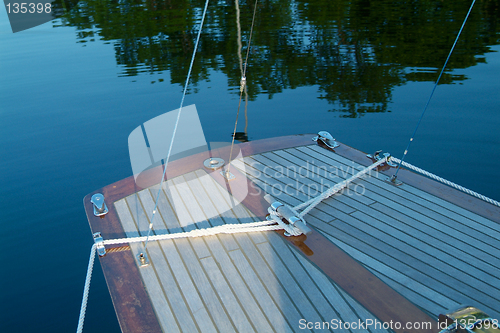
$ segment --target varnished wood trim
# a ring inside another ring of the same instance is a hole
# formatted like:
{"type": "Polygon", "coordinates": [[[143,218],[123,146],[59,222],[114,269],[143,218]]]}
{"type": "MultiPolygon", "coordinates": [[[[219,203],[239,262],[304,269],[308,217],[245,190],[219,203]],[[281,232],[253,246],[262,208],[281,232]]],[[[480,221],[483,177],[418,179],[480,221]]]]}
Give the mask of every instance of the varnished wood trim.
{"type": "MultiPolygon", "coordinates": [[[[99,258],[121,328],[123,332],[162,332],[154,312],[153,307],[145,289],[131,250],[122,252],[107,254],[104,258],[99,258]],[[135,299],[135,304],[131,301],[135,299]]],[[[135,178],[132,176],[88,194],[84,199],[84,206],[92,233],[99,231],[104,239],[110,239],[127,237],[120,223],[113,203],[142,189],[136,185],[135,178]],[[89,198],[96,193],[103,193],[109,212],[101,218],[93,216],[93,208],[89,198]]],[[[287,148],[311,144],[313,135],[298,135],[273,139],[268,139],[238,144],[234,149],[233,156],[237,156],[240,150],[243,157],[271,150],[287,148]]],[[[169,163],[166,178],[168,179],[203,168],[203,161],[210,157],[220,157],[228,160],[230,152],[230,146],[207,152],[203,152],[174,161],[169,163]]],[[[159,166],[144,173],[141,180],[145,188],[159,183],[164,169],[159,166]]],[[[257,206],[253,207],[254,201],[243,202],[249,209],[258,210],[257,206]]]]}
{"type": "MultiPolygon", "coordinates": [[[[383,323],[397,322],[402,323],[404,328],[407,323],[432,323],[433,329],[393,329],[399,333],[424,333],[439,332],[437,322],[400,294],[394,290],[365,268],[358,262],[317,231],[312,228],[313,232],[309,236],[285,237],[283,231],[277,231],[285,240],[297,248],[312,262],[338,285],[348,293],[383,323]]],[[[237,199],[262,220],[266,217],[268,204],[264,197],[265,193],[253,186],[251,181],[234,168],[231,172],[235,175],[235,179],[228,182],[219,172],[209,173],[219,184],[225,188],[237,199]]]]}
{"type": "MultiPolygon", "coordinates": [[[[99,257],[101,265],[122,332],[147,332],[158,333],[162,332],[149,297],[146,291],[133,255],[130,249],[122,246],[120,251],[116,251],[112,249],[103,257],[99,257]]],[[[100,232],[104,239],[108,239],[121,238],[126,236],[120,222],[113,204],[105,198],[109,211],[104,217],[96,217],[93,213],[93,209],[90,199],[92,194],[88,194],[84,200],[84,205],[87,216],[92,232],[100,232]]]]}
{"type": "Polygon", "coordinates": [[[112,299],[120,326],[123,333],[147,332],[158,333],[162,332],[144,285],[141,279],[132,251],[124,251],[109,253],[104,257],[100,258],[102,268],[106,273],[106,281],[111,294],[112,299]]]}
{"type": "MultiPolygon", "coordinates": [[[[330,242],[317,231],[313,231],[312,235],[305,237],[284,238],[299,249],[339,285],[362,304],[382,321],[420,322],[425,321],[434,322],[427,315],[368,271],[343,251],[330,242]]],[[[100,260],[123,332],[141,331],[156,332],[161,331],[152,306],[143,285],[135,260],[130,251],[109,254],[100,260]],[[138,302],[131,308],[133,298],[138,302]]],[[[137,186],[133,176],[123,180],[107,186],[86,196],[84,203],[92,232],[99,231],[105,239],[126,237],[112,203],[142,189],[137,186]],[[90,198],[95,193],[103,193],[110,212],[103,219],[94,217],[90,198]]],[[[397,178],[405,183],[411,185],[487,218],[500,223],[500,208],[440,183],[407,170],[401,169],[397,178]]],[[[267,139],[235,145],[234,157],[240,150],[242,157],[274,150],[283,149],[313,144],[312,134],[307,134],[267,139]]],[[[265,216],[268,204],[263,198],[263,193],[259,193],[246,177],[238,177],[230,183],[230,190],[235,197],[241,200],[244,205],[259,217],[265,216]],[[238,190],[246,186],[249,192],[244,194],[238,190]]],[[[228,160],[230,147],[224,147],[213,151],[201,153],[170,162],[166,175],[168,179],[203,168],[203,161],[211,156],[228,160]]],[[[366,166],[372,164],[364,153],[342,143],[335,151],[339,155],[366,166]]],[[[158,183],[163,171],[161,166],[145,172],[142,176],[142,182],[146,188],[158,183]]],[[[212,176],[226,188],[227,181],[216,172],[211,172],[212,176]]],[[[392,175],[393,170],[381,171],[387,175],[392,175]]],[[[238,173],[235,167],[230,172],[238,173]]],[[[403,329],[396,332],[411,332],[403,329]]]]}
{"type": "MultiPolygon", "coordinates": [[[[274,150],[302,146],[314,143],[311,138],[315,135],[309,134],[307,135],[296,135],[277,138],[258,140],[259,141],[241,143],[235,146],[233,150],[233,157],[237,156],[240,151],[243,157],[274,150]]],[[[230,154],[230,147],[226,146],[209,152],[203,152],[177,160],[169,162],[166,178],[170,179],[183,174],[203,168],[203,161],[210,157],[220,157],[227,161],[230,154]]],[[[105,197],[106,203],[111,203],[136,192],[142,189],[136,185],[135,178],[132,176],[107,186],[88,195],[85,200],[90,200],[91,195],[95,193],[102,193],[105,197]]],[[[159,166],[141,174],[141,184],[146,188],[159,183],[163,173],[163,166],[159,166]]]]}

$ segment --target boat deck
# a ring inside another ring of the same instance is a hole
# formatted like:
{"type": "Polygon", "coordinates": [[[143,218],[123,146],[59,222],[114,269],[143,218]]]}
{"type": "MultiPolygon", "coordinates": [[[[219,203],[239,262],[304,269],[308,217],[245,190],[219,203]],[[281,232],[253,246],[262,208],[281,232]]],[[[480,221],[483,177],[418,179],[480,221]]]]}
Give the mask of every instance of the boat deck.
{"type": "MultiPolygon", "coordinates": [[[[349,282],[334,280],[294,245],[275,231],[150,242],[146,251],[151,265],[135,269],[145,287],[160,330],[164,332],[303,332],[307,322],[314,328],[328,328],[337,331],[350,331],[335,328],[334,323],[367,323],[378,318],[365,302],[356,300],[356,291],[348,290],[349,282]]],[[[442,313],[461,304],[475,305],[494,318],[500,318],[500,225],[495,218],[487,218],[463,208],[443,198],[429,193],[407,183],[398,187],[383,182],[384,174],[374,171],[350,185],[348,189],[325,200],[304,217],[307,223],[333,244],[344,251],[360,265],[416,306],[415,311],[421,311],[434,320],[442,313]]],[[[358,153],[339,154],[317,145],[301,145],[265,152],[249,153],[232,163],[232,168],[239,178],[244,173],[253,182],[252,189],[241,190],[234,196],[229,194],[226,188],[203,168],[194,169],[170,178],[160,192],[158,211],[154,219],[154,234],[174,233],[229,223],[243,223],[262,220],[262,212],[244,204],[256,193],[269,193],[282,202],[295,206],[349,177],[364,167],[358,153]]],[[[157,184],[113,201],[113,206],[126,237],[146,236],[159,185],[157,184]]],[[[129,244],[135,258],[145,246],[141,243],[129,244]]],[[[384,328],[369,326],[365,331],[382,332],[384,328]]],[[[486,215],[495,215],[498,211],[488,205],[486,215]]],[[[105,261],[116,253],[110,253],[100,260],[106,268],[105,261]]],[[[105,275],[109,285],[116,285],[112,277],[105,275]]],[[[120,323],[125,332],[128,328],[124,318],[120,323]]],[[[365,166],[371,163],[366,157],[365,166]]]]}

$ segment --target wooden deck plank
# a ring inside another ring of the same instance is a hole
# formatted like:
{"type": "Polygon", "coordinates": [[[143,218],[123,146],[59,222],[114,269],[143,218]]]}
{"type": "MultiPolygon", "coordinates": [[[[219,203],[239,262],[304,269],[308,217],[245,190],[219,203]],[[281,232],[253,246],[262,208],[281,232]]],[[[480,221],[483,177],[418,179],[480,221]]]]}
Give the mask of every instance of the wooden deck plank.
{"type": "Polygon", "coordinates": [[[273,180],[265,176],[261,176],[260,179],[256,178],[251,178],[254,183],[263,189],[267,193],[271,193],[274,198],[283,203],[285,203],[293,207],[297,205],[301,202],[297,197],[300,197],[300,193],[296,196],[292,196],[284,192],[273,192],[273,180]]]}
{"type": "MultiPolygon", "coordinates": [[[[399,195],[392,195],[386,192],[383,196],[379,196],[379,202],[382,202],[382,199],[400,203],[404,207],[417,211],[422,215],[436,221],[441,225],[447,228],[456,229],[461,229],[461,237],[464,241],[471,242],[480,237],[483,241],[477,246],[481,246],[484,244],[483,248],[494,246],[498,247],[498,241],[489,235],[486,235],[482,232],[469,226],[473,224],[470,220],[468,225],[467,221],[464,217],[461,221],[453,220],[451,216],[451,212],[444,216],[445,212],[437,213],[426,207],[409,200],[409,198],[403,194],[399,195]]],[[[367,191],[365,195],[372,197],[377,197],[376,193],[367,191]]],[[[484,227],[480,230],[484,231],[484,227]]]]}
{"type": "MultiPolygon", "coordinates": [[[[479,239],[470,237],[459,230],[442,224],[437,221],[422,214],[418,211],[407,207],[397,202],[380,197],[379,200],[380,203],[404,214],[415,221],[418,221],[434,228],[437,232],[442,234],[441,238],[448,237],[455,240],[454,246],[461,248],[468,248],[471,254],[481,258],[485,257],[496,262],[500,256],[500,250],[486,244],[482,243],[482,239],[479,239]]],[[[477,265],[479,269],[488,269],[479,261],[473,261],[468,264],[475,266],[477,265]]]]}
{"type": "Polygon", "coordinates": [[[300,284],[287,269],[287,267],[275,253],[275,250],[271,244],[267,243],[262,243],[257,245],[257,247],[261,253],[264,259],[273,270],[280,281],[283,281],[282,285],[291,298],[293,300],[303,316],[307,321],[316,322],[322,322],[326,320],[317,310],[311,303],[303,289],[301,288],[300,284]]]}
{"type": "Polygon", "coordinates": [[[152,218],[152,213],[154,210],[155,204],[152,196],[150,191],[146,189],[137,193],[144,208],[145,214],[147,214],[149,222],[152,220],[154,234],[161,234],[167,232],[167,228],[164,220],[160,211],[156,214],[154,218],[152,218]]]}
{"type": "MultiPolygon", "coordinates": [[[[252,214],[238,202],[236,205],[234,201],[229,203],[222,194],[220,187],[211,177],[201,177],[205,173],[201,170],[196,172],[199,181],[206,192],[210,194],[214,207],[226,224],[238,223],[253,222],[257,220],[253,214],[252,214]]],[[[251,236],[256,242],[268,241],[258,233],[256,233],[251,236]]],[[[226,245],[229,245],[230,240],[228,240],[226,245]]]]}
{"type": "MultiPolygon", "coordinates": [[[[394,251],[400,251],[409,255],[420,259],[433,267],[438,269],[447,274],[453,275],[466,283],[484,291],[488,290],[492,290],[490,286],[478,279],[478,275],[483,275],[478,271],[470,272],[469,266],[444,252],[440,252],[435,249],[428,250],[422,246],[422,249],[417,245],[413,246],[393,236],[388,235],[374,228],[367,224],[362,222],[350,215],[346,215],[340,212],[332,212],[332,215],[343,221],[350,226],[356,228],[358,233],[361,229],[368,234],[368,241],[377,242],[383,242],[378,245],[380,249],[387,253],[394,251]]],[[[487,279],[491,279],[491,275],[485,275],[487,279]]],[[[418,239],[414,241],[418,243],[418,239]]]]}
{"type": "MultiPolygon", "coordinates": [[[[189,175],[191,176],[186,175],[187,183],[193,195],[197,201],[205,215],[205,217],[209,222],[211,226],[217,226],[225,224],[224,220],[221,217],[219,211],[215,207],[214,203],[210,197],[209,193],[213,193],[215,189],[214,188],[205,190],[205,189],[201,183],[198,175],[194,174],[189,175]]],[[[231,235],[220,235],[219,238],[228,252],[229,251],[239,248],[234,239],[231,235]]],[[[204,177],[210,177],[206,174],[201,176],[204,177]]]]}
{"type": "MultiPolygon", "coordinates": [[[[363,227],[369,226],[370,230],[377,233],[380,232],[391,236],[413,247],[438,258],[461,270],[466,271],[470,270],[470,264],[466,262],[459,256],[466,251],[471,251],[474,249],[466,244],[464,244],[462,249],[453,248],[451,247],[446,251],[438,246],[433,246],[409,234],[402,232],[396,228],[392,228],[379,220],[358,211],[350,215],[359,221],[363,221],[363,227]]],[[[474,275],[486,281],[491,281],[495,284],[500,284],[500,281],[494,273],[499,271],[497,268],[487,263],[477,260],[473,263],[480,269],[474,271],[474,275]]],[[[494,248],[490,251],[494,252],[494,248]]]]}
{"type": "MultiPolygon", "coordinates": [[[[412,186],[407,186],[395,187],[384,182],[374,182],[377,186],[402,197],[436,213],[446,216],[461,223],[467,228],[477,227],[481,229],[485,226],[490,227],[497,236],[500,231],[500,224],[494,222],[464,209],[463,208],[412,186]]],[[[353,162],[345,158],[315,146],[306,147],[301,147],[296,150],[304,152],[310,151],[307,148],[327,158],[346,165],[353,162]]]]}
{"type": "Polygon", "coordinates": [[[187,264],[182,259],[178,251],[186,251],[189,246],[189,241],[186,239],[177,239],[173,241],[174,245],[170,242],[160,242],[163,252],[166,257],[174,277],[183,295],[184,300],[189,308],[193,318],[199,328],[203,332],[216,332],[217,330],[207,310],[206,305],[202,300],[200,296],[200,289],[203,288],[203,284],[196,288],[191,278],[191,276],[185,266],[187,264]]]}
{"type": "MultiPolygon", "coordinates": [[[[168,181],[169,182],[164,183],[164,191],[173,208],[175,209],[179,223],[182,227],[185,232],[190,231],[198,228],[192,216],[176,186],[172,179],[168,181]]],[[[189,240],[197,254],[199,258],[205,257],[211,255],[206,245],[202,239],[193,239],[195,238],[189,240]]],[[[192,203],[192,207],[196,207],[195,203],[192,203]]],[[[204,225],[209,225],[206,221],[204,225]]]]}
{"type": "Polygon", "coordinates": [[[189,211],[186,207],[180,195],[177,191],[176,187],[172,180],[167,180],[169,181],[164,182],[162,186],[163,193],[164,193],[172,208],[176,213],[179,224],[183,229],[183,231],[189,231],[195,229],[194,221],[189,211]]]}
{"type": "Polygon", "coordinates": [[[267,193],[271,195],[276,198],[280,198],[281,196],[285,196],[289,198],[292,203],[290,205],[294,206],[309,199],[305,193],[298,191],[291,196],[284,187],[285,187],[286,183],[276,179],[264,172],[265,166],[255,161],[251,158],[245,158],[245,162],[246,162],[248,166],[247,170],[249,178],[253,180],[261,183],[266,182],[269,186],[263,190],[267,193]]]}
{"type": "Polygon", "coordinates": [[[440,224],[429,223],[414,223],[415,219],[402,213],[398,210],[380,203],[376,203],[365,209],[368,214],[393,226],[409,233],[415,233],[421,235],[425,235],[430,244],[436,244],[441,248],[450,249],[451,253],[455,252],[450,248],[458,249],[462,248],[461,243],[464,243],[468,249],[467,253],[461,252],[459,258],[474,266],[478,259],[487,260],[494,267],[499,265],[499,259],[492,254],[476,248],[472,246],[481,240],[477,239],[472,243],[464,242],[454,237],[448,233],[445,227],[439,228],[440,224]]]}
{"type": "MultiPolygon", "coordinates": [[[[351,251],[351,247],[346,246],[339,236],[334,237],[325,232],[325,236],[338,245],[357,260],[364,264],[367,268],[371,268],[377,271],[381,270],[390,275],[392,279],[397,279],[405,281],[406,284],[413,285],[417,284],[424,285],[415,280],[415,276],[403,275],[398,271],[402,269],[401,264],[396,263],[396,266],[391,266],[397,268],[397,271],[387,273],[386,267],[387,265],[383,264],[373,257],[372,258],[374,248],[369,254],[359,251],[354,253],[351,251]],[[395,273],[395,277],[389,273],[395,273]]],[[[416,297],[410,297],[412,301],[425,308],[435,308],[438,301],[445,299],[450,299],[437,291],[432,291],[425,286],[424,290],[420,289],[408,289],[411,290],[418,290],[416,297]]],[[[408,297],[408,293],[401,293],[405,296],[408,297]]],[[[354,244],[362,246],[358,241],[354,244]]]]}
{"type": "Polygon", "coordinates": [[[272,327],[270,325],[267,317],[258,304],[253,296],[249,291],[247,286],[241,277],[233,263],[220,242],[211,239],[207,241],[214,258],[239,301],[244,305],[244,310],[247,314],[249,320],[258,332],[268,332],[272,331],[272,327]]]}
{"type": "MultiPolygon", "coordinates": [[[[158,320],[164,332],[180,332],[180,327],[177,322],[170,305],[168,302],[166,297],[150,297],[152,303],[158,320]]],[[[164,295],[164,291],[161,286],[156,274],[152,266],[141,268],[141,275],[144,282],[150,295],[164,295]]],[[[133,249],[133,253],[139,253],[139,245],[130,245],[133,249]]],[[[155,251],[157,249],[152,249],[155,245],[148,248],[148,255],[150,256],[151,251],[155,251]]]]}
{"type": "MultiPolygon", "coordinates": [[[[196,332],[200,330],[196,325],[194,320],[178,285],[164,256],[164,248],[174,246],[172,241],[162,241],[162,245],[155,242],[148,243],[148,254],[150,261],[154,263],[152,266],[156,273],[157,278],[160,282],[163,290],[163,295],[156,295],[167,299],[171,305],[171,309],[175,316],[178,324],[183,332],[196,332]]],[[[150,296],[154,298],[155,294],[150,296]]]]}
{"type": "Polygon", "coordinates": [[[251,261],[246,258],[241,250],[236,250],[229,252],[229,255],[252,293],[261,307],[264,313],[266,313],[275,332],[293,332],[293,331],[272,299],[254,270],[251,266],[251,261]]]}
{"type": "Polygon", "coordinates": [[[424,309],[435,318],[437,317],[436,313],[441,313],[446,312],[447,309],[456,308],[460,303],[437,293],[432,292],[429,288],[396,272],[391,268],[383,264],[370,259],[371,260],[364,260],[364,255],[351,246],[348,245],[337,240],[336,243],[345,251],[364,264],[374,274],[381,279],[395,290],[409,298],[417,305],[424,309]]]}
{"type": "MultiPolygon", "coordinates": [[[[435,303],[442,305],[445,308],[452,308],[458,304],[450,298],[440,294],[431,289],[427,286],[405,275],[393,268],[372,258],[351,246],[350,246],[337,240],[336,243],[359,261],[362,262],[374,270],[386,276],[390,276],[392,280],[397,282],[411,290],[417,290],[420,295],[435,303]]],[[[431,305],[430,301],[427,305],[431,305]]],[[[426,305],[424,308],[428,308],[426,305]]]]}
{"type": "MultiPolygon", "coordinates": [[[[395,268],[400,272],[432,288],[436,292],[463,303],[467,303],[471,300],[484,304],[484,299],[492,299],[490,295],[483,293],[481,290],[475,289],[452,276],[446,274],[423,262],[416,258],[407,255],[395,250],[390,253],[385,253],[379,250],[372,240],[368,239],[366,243],[359,238],[353,237],[350,232],[345,232],[337,227],[335,228],[327,223],[314,219],[310,219],[310,223],[316,228],[333,239],[341,241],[347,244],[355,244],[356,249],[391,267],[395,268]]],[[[498,301],[493,300],[493,304],[498,301]]]]}
{"type": "Polygon", "coordinates": [[[196,254],[187,242],[178,242],[178,251],[187,270],[192,280],[213,320],[218,331],[228,332],[236,330],[232,323],[211,284],[206,282],[209,280],[196,254]]]}
{"type": "MultiPolygon", "coordinates": [[[[423,223],[415,224],[414,220],[400,213],[381,204],[377,203],[372,206],[365,209],[364,214],[368,214],[372,217],[387,224],[388,226],[406,233],[431,245],[455,257],[472,266],[474,266],[497,278],[500,274],[499,265],[500,267],[500,259],[495,254],[500,252],[493,248],[487,253],[472,247],[473,244],[464,242],[464,246],[460,246],[456,239],[448,236],[441,230],[434,229],[423,223]]],[[[475,241],[480,243],[480,239],[475,241]]]]}
{"type": "MultiPolygon", "coordinates": [[[[436,205],[439,206],[435,210],[438,212],[445,209],[445,216],[449,213],[462,215],[474,222],[476,222],[500,232],[500,224],[486,218],[448,201],[427,192],[419,188],[416,188],[412,186],[404,186],[399,188],[409,194],[413,194],[426,200],[424,207],[429,203],[431,207],[436,205]]],[[[311,149],[337,161],[342,161],[342,163],[352,163],[352,161],[336,154],[332,154],[331,152],[316,146],[310,145],[307,148],[311,149]]],[[[295,148],[289,148],[293,150],[295,148]]],[[[302,151],[302,148],[298,149],[302,151]]],[[[396,191],[394,187],[392,188],[396,191]]]]}
{"type": "Polygon", "coordinates": [[[199,204],[188,185],[186,180],[183,175],[182,177],[177,177],[172,180],[182,201],[189,212],[191,216],[193,222],[197,228],[206,228],[210,227],[210,225],[207,218],[199,204]]]}
{"type": "MultiPolygon", "coordinates": [[[[153,306],[160,325],[162,329],[168,332],[179,332],[180,329],[176,322],[175,317],[167,300],[165,297],[150,297],[153,306]]],[[[127,237],[135,237],[139,236],[139,232],[131,214],[127,203],[125,199],[123,199],[114,203],[116,209],[127,237]]],[[[141,275],[150,295],[163,295],[163,290],[152,266],[140,271],[141,275]]],[[[134,243],[130,245],[134,260],[141,250],[142,252],[143,244],[134,243]]],[[[152,244],[149,248],[148,256],[151,252],[155,253],[157,244],[152,244]]]]}
{"type": "MultiPolygon", "coordinates": [[[[227,222],[230,223],[241,223],[254,222],[259,220],[256,216],[249,211],[246,207],[235,199],[231,199],[226,195],[221,197],[225,199],[220,203],[223,207],[225,202],[225,207],[224,211],[230,212],[228,211],[231,210],[233,215],[238,217],[237,222],[227,222]]],[[[264,237],[259,233],[251,233],[250,236],[255,242],[264,242],[268,240],[264,237]]],[[[210,177],[210,181],[219,189],[219,192],[224,191],[214,179],[210,177]]]]}
{"type": "MultiPolygon", "coordinates": [[[[182,232],[183,230],[180,224],[179,225],[179,220],[172,206],[165,193],[163,189],[159,192],[158,201],[158,206],[157,208],[159,213],[162,217],[168,232],[173,233],[182,232]]],[[[155,199],[158,194],[159,184],[149,188],[150,194],[155,199]]]]}
{"type": "Polygon", "coordinates": [[[149,218],[145,215],[144,210],[140,201],[136,193],[132,195],[125,198],[130,211],[137,229],[140,235],[142,236],[147,234],[149,227],[149,218]]]}
{"type": "Polygon", "coordinates": [[[298,328],[299,320],[305,317],[297,310],[295,303],[286,292],[280,281],[276,276],[272,268],[265,261],[256,246],[263,243],[263,242],[255,244],[247,234],[239,234],[235,236],[243,252],[249,259],[256,273],[261,281],[265,282],[265,286],[269,294],[291,327],[296,332],[301,332],[305,331],[298,328]]]}
{"type": "Polygon", "coordinates": [[[211,282],[214,286],[216,290],[235,326],[237,332],[255,332],[254,328],[251,324],[246,315],[241,304],[238,302],[237,298],[233,293],[233,291],[224,277],[223,273],[221,272],[217,263],[213,257],[208,257],[200,259],[200,260],[211,282]]]}
{"type": "MultiPolygon", "coordinates": [[[[330,319],[338,319],[343,322],[356,323],[359,321],[360,317],[346,301],[339,292],[338,287],[321,272],[318,268],[313,265],[302,255],[295,253],[293,254],[297,259],[314,281],[315,283],[322,292],[324,296],[334,308],[338,315],[330,319]]],[[[355,303],[359,307],[363,307],[354,300],[351,305],[355,303]]],[[[371,315],[372,319],[375,316],[371,315]]],[[[339,321],[335,322],[339,324],[339,321]]]]}
{"type": "MultiPolygon", "coordinates": [[[[264,156],[268,157],[277,163],[288,163],[288,165],[292,165],[295,169],[300,170],[303,176],[311,178],[317,182],[320,178],[320,183],[328,181],[334,184],[338,183],[351,176],[361,170],[356,170],[351,168],[345,172],[337,170],[342,166],[341,164],[333,165],[334,170],[329,170],[325,164],[316,164],[314,160],[308,159],[303,159],[296,156],[285,150],[281,150],[266,154],[264,156]],[[281,157],[280,159],[274,158],[272,156],[277,156],[281,157]]],[[[359,200],[362,205],[371,205],[374,201],[359,194],[358,202],[359,200]]]]}
{"type": "MultiPolygon", "coordinates": [[[[270,235],[270,239],[276,238],[276,240],[270,242],[270,243],[290,274],[297,283],[297,286],[302,289],[305,295],[317,313],[321,317],[323,322],[328,322],[336,318],[338,319],[338,315],[334,309],[335,304],[330,304],[324,293],[324,291],[320,290],[316,284],[302,266],[290,246],[274,235],[270,235]]],[[[305,305],[300,301],[300,307],[305,305]]],[[[291,281],[285,278],[286,283],[291,281]]],[[[338,331],[345,331],[344,328],[338,331]]],[[[313,271],[318,269],[316,267],[313,271]]]]}
{"type": "MultiPolygon", "coordinates": [[[[316,207],[315,214],[320,214],[324,211],[331,209],[336,209],[348,214],[354,212],[357,208],[374,203],[374,200],[366,198],[367,197],[348,188],[343,193],[345,194],[337,194],[328,199],[324,200],[321,204],[316,207]]],[[[290,170],[290,177],[281,174],[277,171],[273,174],[278,177],[274,177],[282,183],[277,183],[276,188],[283,188],[293,192],[299,192],[307,194],[300,190],[303,184],[307,189],[309,185],[313,189],[321,188],[325,190],[336,184],[329,181],[318,181],[320,174],[318,173],[308,181],[296,180],[293,177],[293,169],[299,169],[305,167],[298,165],[290,170]]],[[[270,162],[262,158],[255,158],[255,160],[247,159],[250,169],[250,166],[259,170],[269,170],[268,166],[262,163],[270,162]]],[[[275,170],[281,170],[279,165],[275,165],[275,170]]],[[[312,196],[315,196],[319,194],[315,190],[312,196]]],[[[304,201],[311,197],[307,195],[304,201]]],[[[267,175],[271,176],[272,172],[268,172],[267,175]]],[[[318,166],[316,166],[314,172],[316,172],[318,166]]],[[[311,171],[309,175],[313,175],[313,171],[311,171]]],[[[337,176],[341,181],[343,179],[337,176]]],[[[323,169],[318,169],[323,171],[323,169]]]]}
{"type": "MultiPolygon", "coordinates": [[[[248,165],[264,173],[268,176],[279,181],[279,183],[275,183],[274,188],[284,191],[290,191],[291,187],[295,190],[289,194],[296,195],[300,192],[300,197],[303,202],[318,195],[322,192],[335,185],[336,183],[326,180],[320,183],[320,182],[310,178],[302,178],[304,177],[293,178],[293,172],[290,172],[290,176],[281,173],[280,166],[262,156],[254,156],[254,157],[246,159],[248,165]],[[270,162],[271,166],[276,168],[274,169],[268,167],[270,162]]],[[[339,201],[336,201],[331,203],[335,208],[343,211],[350,214],[356,210],[339,201]]]]}
{"type": "MultiPolygon", "coordinates": [[[[484,235],[484,228],[479,232],[475,232],[473,237],[465,235],[461,231],[459,235],[454,229],[449,231],[454,234],[454,238],[462,240],[466,243],[473,244],[481,249],[481,253],[474,252],[475,248],[471,248],[472,254],[481,257],[487,257],[494,265],[498,264],[498,255],[490,255],[491,250],[496,253],[497,248],[489,246],[488,245],[496,244],[500,243],[497,240],[492,242],[490,237],[490,244],[483,244],[483,242],[477,242],[476,238],[481,237],[481,241],[489,237],[484,235]]],[[[404,204],[408,201],[406,197],[404,199],[400,196],[389,198],[391,195],[387,193],[378,193],[367,191],[366,195],[379,200],[383,200],[384,203],[398,201],[406,207],[410,207],[414,210],[430,212],[427,208],[418,205],[414,205],[404,204]]],[[[435,218],[440,218],[441,223],[445,222],[445,228],[451,225],[448,218],[442,215],[435,213],[430,213],[435,218]]],[[[366,179],[367,182],[378,183],[383,183],[373,179],[366,179]]],[[[384,187],[389,187],[393,191],[398,191],[388,184],[384,184],[384,187]]],[[[443,231],[443,226],[440,225],[435,229],[443,231]]],[[[301,148],[302,152],[307,148],[301,148]]],[[[366,188],[370,188],[368,184],[366,188]]],[[[467,226],[466,229],[470,229],[467,226]]]]}
{"type": "MultiPolygon", "coordinates": [[[[160,246],[157,242],[151,242],[148,247],[148,254],[150,261],[154,263],[157,275],[157,279],[161,282],[164,292],[156,297],[152,297],[152,301],[155,307],[155,311],[164,315],[168,318],[169,314],[165,307],[166,296],[168,293],[168,297],[175,304],[174,311],[183,331],[193,331],[195,328],[193,321],[193,319],[181,296],[181,291],[177,286],[175,279],[172,275],[162,252],[166,250],[172,253],[173,244],[172,241],[162,241],[160,246]]],[[[122,223],[127,224],[129,230],[133,230],[133,223],[137,231],[137,221],[132,222],[133,215],[127,217],[122,215],[120,216],[122,223]]],[[[156,285],[149,269],[147,268],[140,271],[143,278],[149,282],[148,284],[156,285]]],[[[140,207],[136,195],[131,198],[127,198],[127,204],[131,203],[136,207],[140,207]]],[[[141,246],[132,244],[134,256],[139,254],[141,246]]],[[[141,219],[145,219],[145,214],[136,211],[136,218],[141,219]]],[[[132,237],[133,231],[127,234],[128,237],[132,237]]],[[[122,206],[121,211],[126,212],[122,206]]],[[[168,328],[170,325],[162,327],[168,328]]],[[[143,231],[138,233],[144,234],[143,231]]]]}
{"type": "Polygon", "coordinates": [[[127,203],[125,199],[120,200],[114,203],[114,204],[121,223],[127,237],[136,237],[140,235],[136,225],[130,211],[127,203]]]}

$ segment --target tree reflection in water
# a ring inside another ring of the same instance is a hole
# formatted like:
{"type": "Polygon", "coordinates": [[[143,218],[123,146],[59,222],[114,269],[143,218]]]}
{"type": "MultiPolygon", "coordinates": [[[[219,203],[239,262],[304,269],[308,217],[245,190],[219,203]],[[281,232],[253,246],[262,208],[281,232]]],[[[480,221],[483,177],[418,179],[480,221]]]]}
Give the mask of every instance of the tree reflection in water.
{"type": "MultiPolygon", "coordinates": [[[[325,0],[259,0],[249,65],[252,78],[247,84],[250,101],[260,94],[272,95],[287,89],[315,85],[319,86],[321,97],[333,104],[348,117],[356,117],[368,112],[386,112],[393,88],[408,81],[435,81],[470,5],[470,1],[457,1],[325,0]]],[[[114,43],[117,64],[122,68],[121,76],[134,76],[152,72],[170,71],[171,83],[184,85],[204,2],[200,0],[88,0],[82,1],[62,19],[63,25],[76,27],[78,42],[89,42],[98,38],[114,43]]],[[[234,1],[220,1],[211,2],[191,79],[192,84],[208,79],[210,69],[223,72],[232,86],[239,87],[240,75],[237,47],[236,7],[234,1]]],[[[452,75],[452,69],[468,67],[485,60],[480,56],[489,51],[489,46],[499,44],[499,30],[500,10],[496,0],[484,0],[476,4],[441,82],[448,84],[467,79],[462,75],[452,75]]],[[[239,3],[243,42],[242,54],[245,53],[255,1],[243,1],[239,3]]]]}

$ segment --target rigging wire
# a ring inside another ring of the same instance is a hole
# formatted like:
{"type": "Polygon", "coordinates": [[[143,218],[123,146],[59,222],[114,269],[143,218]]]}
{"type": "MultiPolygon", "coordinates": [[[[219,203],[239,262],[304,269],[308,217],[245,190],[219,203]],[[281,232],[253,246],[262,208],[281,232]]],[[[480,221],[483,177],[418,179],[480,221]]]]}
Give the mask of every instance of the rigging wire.
{"type": "MultiPolygon", "coordinates": [[[[237,29],[237,33],[238,39],[237,38],[238,48],[237,53],[239,61],[241,75],[242,77],[244,76],[243,67],[243,61],[241,53],[242,48],[241,35],[240,12],[239,4],[239,0],[235,0],[236,16],[237,29]]],[[[244,87],[245,97],[245,124],[244,133],[245,137],[247,135],[248,121],[247,109],[248,107],[248,95],[247,86],[245,83],[244,87]]],[[[236,133],[232,134],[235,135],[236,133]]]]}
{"type": "Polygon", "coordinates": [[[473,1],[459,31],[450,51],[445,62],[437,79],[429,97],[427,101],[420,117],[412,135],[404,152],[400,163],[399,163],[395,173],[391,178],[391,182],[396,183],[397,175],[402,165],[410,147],[411,143],[412,143],[426,111],[433,96],[439,82],[442,76],[456,45],[462,32],[471,12],[476,1],[477,0],[473,0],[473,1]]]}
{"type": "MultiPolygon", "coordinates": [[[[232,135],[232,139],[229,159],[228,162],[228,166],[226,172],[225,172],[227,176],[230,174],[230,169],[233,150],[236,133],[237,127],[242,98],[243,92],[244,90],[246,93],[246,73],[249,55],[251,47],[251,43],[256,14],[258,0],[256,0],[253,15],[248,44],[245,62],[243,69],[242,77],[240,83],[240,94],[238,106],[235,123],[234,130],[232,135]]],[[[237,7],[238,11],[239,14],[239,7],[237,7]]],[[[229,177],[225,178],[229,179],[229,177]]]]}
{"type": "Polygon", "coordinates": [[[174,141],[177,130],[180,117],[184,101],[192,70],[198,46],[207,10],[209,2],[209,0],[206,0],[204,9],[197,37],[192,56],[187,76],[185,83],[180,105],[171,139],[169,147],[159,188],[156,196],[155,203],[149,226],[147,237],[145,242],[144,251],[145,253],[148,243],[150,234],[153,227],[153,221],[156,214],[160,195],[165,178],[166,172],[174,141]]]}

